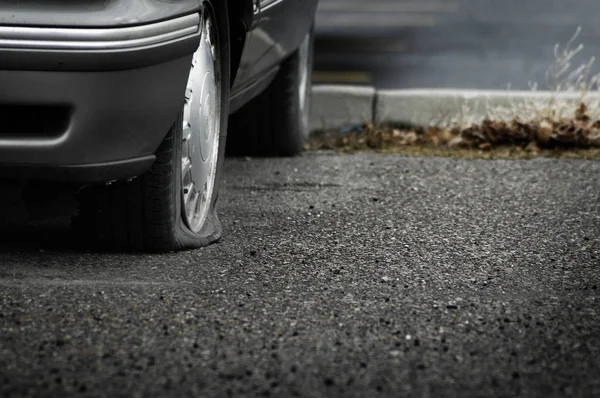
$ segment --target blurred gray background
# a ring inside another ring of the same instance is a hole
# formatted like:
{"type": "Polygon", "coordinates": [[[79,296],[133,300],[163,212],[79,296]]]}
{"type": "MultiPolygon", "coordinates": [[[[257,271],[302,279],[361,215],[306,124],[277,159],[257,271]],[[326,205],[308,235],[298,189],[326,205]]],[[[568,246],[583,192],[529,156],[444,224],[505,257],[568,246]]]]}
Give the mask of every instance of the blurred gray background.
{"type": "MultiPolygon", "coordinates": [[[[557,42],[566,43],[579,26],[583,27],[578,42],[586,45],[574,64],[584,63],[592,56],[600,56],[600,0],[321,0],[317,21],[316,64],[315,83],[349,83],[374,85],[379,88],[455,88],[506,89],[509,83],[513,89],[528,89],[528,81],[538,81],[541,89],[545,87],[545,70],[554,63],[553,48],[557,42]]],[[[600,73],[600,60],[592,71],[600,73]]]]}

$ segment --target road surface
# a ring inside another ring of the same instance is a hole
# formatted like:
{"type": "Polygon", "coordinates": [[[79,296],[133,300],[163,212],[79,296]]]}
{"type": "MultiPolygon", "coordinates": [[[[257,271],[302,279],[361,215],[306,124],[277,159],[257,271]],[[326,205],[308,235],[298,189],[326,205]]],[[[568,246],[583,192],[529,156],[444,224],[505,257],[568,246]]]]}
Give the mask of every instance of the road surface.
{"type": "Polygon", "coordinates": [[[571,160],[497,161],[412,158],[368,154],[347,156],[310,153],[296,159],[227,159],[220,210],[226,233],[220,245],[181,254],[149,255],[87,252],[72,246],[67,226],[61,222],[35,227],[4,228],[0,238],[0,396],[241,396],[421,396],[600,396],[600,179],[600,162],[571,160]]]}

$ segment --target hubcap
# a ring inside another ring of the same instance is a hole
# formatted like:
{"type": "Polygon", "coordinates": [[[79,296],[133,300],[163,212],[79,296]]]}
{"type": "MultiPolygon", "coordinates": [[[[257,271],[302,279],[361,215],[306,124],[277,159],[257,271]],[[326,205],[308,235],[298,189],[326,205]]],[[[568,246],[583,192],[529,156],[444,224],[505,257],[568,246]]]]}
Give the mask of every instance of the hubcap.
{"type": "Polygon", "coordinates": [[[220,61],[218,55],[218,37],[212,12],[207,5],[202,14],[202,28],[200,45],[194,53],[185,95],[183,126],[182,152],[182,197],[183,201],[182,216],[188,227],[194,232],[199,232],[205,223],[213,197],[219,149],[220,123],[221,116],[220,61]]]}

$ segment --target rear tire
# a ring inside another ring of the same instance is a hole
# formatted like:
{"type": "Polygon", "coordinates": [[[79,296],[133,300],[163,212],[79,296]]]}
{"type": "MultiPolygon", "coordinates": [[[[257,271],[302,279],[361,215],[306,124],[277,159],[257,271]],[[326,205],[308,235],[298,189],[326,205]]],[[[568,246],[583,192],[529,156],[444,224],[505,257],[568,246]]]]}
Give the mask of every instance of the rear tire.
{"type": "Polygon", "coordinates": [[[228,155],[239,156],[293,156],[298,154],[302,151],[308,137],[311,100],[311,80],[313,64],[313,50],[314,34],[312,28],[300,46],[282,65],[275,79],[267,90],[251,101],[231,117],[227,150],[228,155]]]}
{"type": "Polygon", "coordinates": [[[155,154],[156,160],[151,169],[143,175],[129,182],[119,182],[106,186],[93,186],[85,189],[78,195],[79,213],[71,222],[78,237],[112,248],[150,252],[164,252],[198,248],[217,241],[222,236],[222,228],[216,212],[219,184],[223,165],[228,117],[229,87],[230,76],[229,65],[229,32],[225,2],[205,0],[202,25],[210,34],[203,33],[200,46],[194,57],[187,88],[185,105],[155,154]],[[195,200],[189,208],[191,191],[195,200]],[[204,123],[209,119],[214,123],[204,123]]]}

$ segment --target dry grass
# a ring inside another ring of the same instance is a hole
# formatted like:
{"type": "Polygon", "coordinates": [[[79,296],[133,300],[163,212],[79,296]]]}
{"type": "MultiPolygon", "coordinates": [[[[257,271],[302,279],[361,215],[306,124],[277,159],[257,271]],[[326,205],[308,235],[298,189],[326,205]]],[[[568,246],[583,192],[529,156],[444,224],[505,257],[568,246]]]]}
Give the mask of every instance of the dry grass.
{"type": "MultiPolygon", "coordinates": [[[[472,113],[469,109],[459,108],[453,118],[441,118],[434,126],[414,128],[400,128],[396,126],[377,126],[370,124],[348,134],[334,134],[320,133],[312,137],[307,145],[307,150],[335,150],[341,152],[369,151],[420,156],[444,156],[474,158],[517,158],[558,157],[600,159],[600,96],[591,94],[600,94],[600,74],[590,75],[595,61],[594,56],[578,67],[571,66],[583,48],[582,44],[574,45],[582,29],[579,28],[563,48],[557,43],[554,49],[555,64],[547,69],[546,83],[551,92],[550,101],[542,107],[538,102],[515,103],[505,108],[497,107],[488,109],[488,118],[483,120],[469,120],[464,116],[472,113]],[[563,92],[578,93],[579,105],[574,111],[572,102],[558,100],[558,94],[563,92]]],[[[532,90],[537,91],[537,84],[530,84],[532,90]]]]}
{"type": "Polygon", "coordinates": [[[525,122],[515,119],[509,122],[488,120],[463,128],[456,127],[452,128],[433,127],[410,129],[395,128],[391,126],[382,126],[366,125],[360,130],[343,135],[318,134],[312,137],[307,146],[308,150],[335,150],[341,152],[371,151],[385,153],[398,153],[408,155],[431,156],[445,156],[475,158],[535,158],[541,156],[600,159],[600,121],[594,121],[588,116],[586,104],[581,103],[571,119],[552,120],[545,118],[540,120],[525,122]]]}

